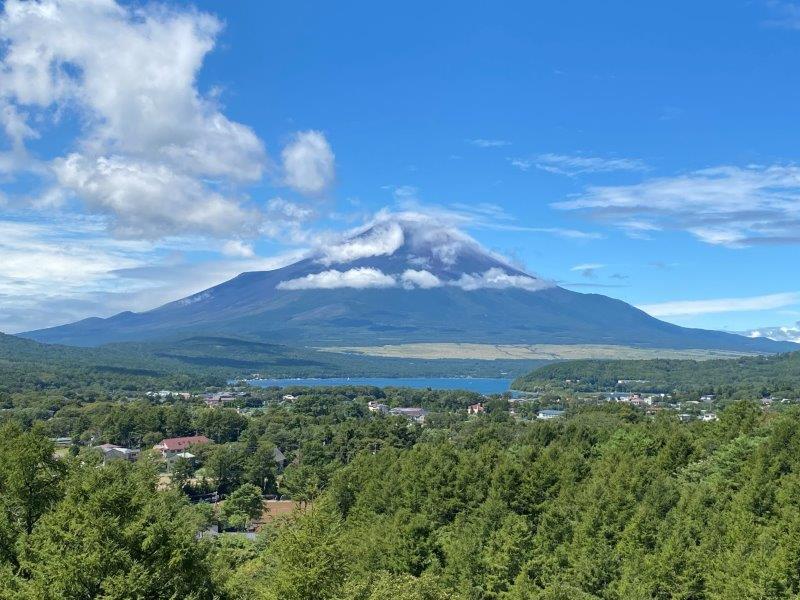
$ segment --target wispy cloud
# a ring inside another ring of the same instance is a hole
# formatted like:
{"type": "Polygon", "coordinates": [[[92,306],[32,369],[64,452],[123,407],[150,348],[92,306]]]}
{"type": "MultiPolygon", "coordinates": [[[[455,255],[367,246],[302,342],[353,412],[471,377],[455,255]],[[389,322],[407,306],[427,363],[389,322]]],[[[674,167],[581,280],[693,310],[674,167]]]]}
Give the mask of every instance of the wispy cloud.
{"type": "Polygon", "coordinates": [[[534,168],[555,174],[573,177],[582,174],[621,171],[645,171],[649,168],[644,162],[638,159],[624,158],[614,158],[580,155],[569,155],[548,153],[525,158],[510,158],[510,163],[521,170],[526,171],[534,168]]]}
{"type": "Polygon", "coordinates": [[[725,298],[702,300],[673,301],[640,305],[637,307],[653,316],[659,317],[678,316],[686,316],[767,310],[782,308],[800,303],[800,291],[739,298],[725,298]]]}
{"type": "Polygon", "coordinates": [[[414,199],[397,203],[400,209],[424,214],[428,214],[443,222],[449,222],[456,226],[465,228],[526,233],[539,233],[577,241],[584,241],[600,239],[604,237],[602,233],[563,227],[554,227],[532,226],[520,223],[516,217],[510,214],[501,206],[491,203],[478,203],[474,204],[454,203],[446,205],[423,204],[414,199]]]}
{"type": "Polygon", "coordinates": [[[122,240],[109,236],[102,222],[95,218],[60,216],[46,220],[0,219],[0,331],[14,332],[60,324],[91,316],[107,316],[123,310],[146,310],[221,282],[244,271],[267,270],[293,262],[303,256],[306,251],[297,251],[266,259],[250,253],[246,248],[228,248],[230,257],[193,262],[185,254],[206,248],[205,240],[194,238],[175,238],[155,243],[144,240],[122,240]]]}
{"type": "Polygon", "coordinates": [[[790,29],[800,29],[800,6],[795,2],[776,0],[767,0],[766,5],[770,11],[771,15],[763,23],[768,27],[772,27],[790,29]]]}
{"type": "Polygon", "coordinates": [[[575,272],[579,272],[582,277],[588,278],[592,278],[596,276],[598,270],[606,267],[606,264],[596,263],[586,263],[573,266],[569,271],[575,272]]]}
{"type": "Polygon", "coordinates": [[[696,171],[683,175],[651,179],[640,184],[620,186],[591,186],[578,198],[553,203],[554,207],[561,210],[580,211],[613,223],[635,235],[641,235],[661,229],[678,229],[688,232],[707,244],[741,247],[762,244],[800,244],[800,167],[792,165],[761,166],[753,165],[746,167],[723,166],[696,171]]]}
{"type": "Polygon", "coordinates": [[[494,139],[479,138],[468,140],[468,143],[474,146],[482,148],[492,148],[503,147],[511,145],[510,141],[499,139],[494,139]]]}

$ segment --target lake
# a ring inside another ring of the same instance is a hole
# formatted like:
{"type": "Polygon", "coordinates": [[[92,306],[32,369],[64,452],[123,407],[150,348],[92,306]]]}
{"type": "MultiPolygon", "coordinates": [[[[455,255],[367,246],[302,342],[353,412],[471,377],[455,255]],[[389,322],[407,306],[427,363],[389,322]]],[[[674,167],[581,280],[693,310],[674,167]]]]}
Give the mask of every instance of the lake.
{"type": "Polygon", "coordinates": [[[265,379],[249,380],[249,384],[261,387],[277,387],[300,386],[318,387],[329,386],[361,386],[390,387],[404,387],[421,389],[454,390],[465,390],[485,394],[501,393],[509,391],[512,379],[500,378],[327,378],[323,379],[315,378],[297,378],[295,379],[265,379]]]}

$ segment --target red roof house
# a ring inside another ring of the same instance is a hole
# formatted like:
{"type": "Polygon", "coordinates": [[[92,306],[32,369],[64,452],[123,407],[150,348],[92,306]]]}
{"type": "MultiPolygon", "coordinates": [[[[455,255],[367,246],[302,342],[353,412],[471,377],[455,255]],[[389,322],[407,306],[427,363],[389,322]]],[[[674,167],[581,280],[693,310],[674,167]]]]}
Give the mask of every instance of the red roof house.
{"type": "Polygon", "coordinates": [[[202,445],[211,443],[210,439],[202,435],[192,436],[172,438],[168,438],[163,440],[158,444],[153,447],[153,449],[160,452],[163,458],[168,459],[184,451],[189,447],[193,445],[202,445]]]}

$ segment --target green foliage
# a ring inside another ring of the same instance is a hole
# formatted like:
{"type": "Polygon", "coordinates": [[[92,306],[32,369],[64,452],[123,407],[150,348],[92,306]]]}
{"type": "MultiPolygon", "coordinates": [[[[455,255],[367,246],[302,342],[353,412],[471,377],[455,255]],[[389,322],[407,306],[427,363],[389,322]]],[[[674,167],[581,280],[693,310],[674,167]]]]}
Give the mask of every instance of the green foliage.
{"type": "Polygon", "coordinates": [[[226,500],[222,508],[222,516],[225,521],[232,526],[237,526],[242,529],[241,524],[247,525],[249,521],[260,517],[263,511],[263,503],[261,495],[261,490],[256,486],[250,483],[245,483],[230,494],[226,500]]]}
{"type": "Polygon", "coordinates": [[[16,512],[20,521],[18,538],[4,562],[8,567],[0,577],[2,597],[49,599],[74,598],[215,598],[215,583],[211,580],[206,562],[208,545],[196,541],[195,534],[202,522],[182,497],[172,492],[155,492],[155,473],[145,460],[135,468],[126,462],[118,461],[101,468],[87,456],[66,463],[52,462],[52,445],[47,454],[43,451],[49,442],[38,433],[10,435],[12,441],[3,445],[0,473],[6,486],[3,497],[6,508],[20,508],[16,512]],[[11,484],[18,468],[31,469],[21,480],[30,483],[30,491],[22,494],[19,487],[11,484]]]}
{"type": "Polygon", "coordinates": [[[347,552],[341,536],[341,521],[334,512],[324,507],[307,512],[287,526],[278,529],[266,552],[253,561],[243,566],[234,587],[236,595],[270,600],[331,600],[337,598],[347,578],[347,552]]]}
{"type": "Polygon", "coordinates": [[[765,397],[773,394],[794,399],[800,397],[800,352],[786,354],[700,361],[688,360],[579,360],[563,362],[542,366],[513,382],[514,389],[536,391],[556,388],[584,392],[615,390],[651,392],[678,392],[698,396],[702,394],[715,394],[722,398],[744,399],[765,397]]]}
{"type": "Polygon", "coordinates": [[[464,407],[474,399],[463,393],[347,388],[294,391],[300,402],[281,403],[282,392],[265,390],[257,399],[268,406],[247,416],[185,403],[113,402],[76,403],[60,408],[49,421],[27,428],[11,423],[0,429],[0,598],[167,598],[373,600],[570,600],[798,598],[800,589],[800,409],[769,412],[754,402],[728,402],[718,421],[682,423],[667,412],[652,418],[631,408],[589,406],[569,411],[566,418],[548,421],[511,419],[501,398],[491,403],[491,414],[468,418],[464,407]],[[56,458],[50,436],[63,426],[80,439],[143,442],[177,431],[217,436],[215,443],[190,449],[196,461],[174,461],[170,489],[157,489],[159,463],[146,451],[134,465],[121,461],[100,464],[99,454],[81,446],[76,457],[63,447],[56,458]],[[206,533],[209,523],[220,522],[241,529],[262,513],[262,494],[278,490],[299,503],[296,513],[272,521],[255,541],[238,532],[206,533]],[[420,404],[432,411],[426,427],[366,411],[366,403],[375,398],[391,406],[420,404]],[[222,495],[221,504],[190,504],[214,489],[222,495]],[[276,446],[287,456],[285,470],[274,462],[276,446]]]}
{"type": "MultiPolygon", "coordinates": [[[[0,506],[4,515],[3,523],[8,527],[7,533],[15,531],[30,535],[36,522],[52,507],[61,495],[61,484],[64,472],[64,465],[53,456],[54,444],[37,431],[24,432],[14,425],[8,425],[0,429],[0,506]]],[[[7,546],[10,540],[6,539],[1,546],[7,546]]]]}

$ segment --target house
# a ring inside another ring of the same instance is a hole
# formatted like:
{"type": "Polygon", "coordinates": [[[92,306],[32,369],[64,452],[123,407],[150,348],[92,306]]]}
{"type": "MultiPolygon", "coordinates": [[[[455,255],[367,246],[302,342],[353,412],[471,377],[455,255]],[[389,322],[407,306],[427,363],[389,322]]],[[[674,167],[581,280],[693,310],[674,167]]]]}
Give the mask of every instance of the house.
{"type": "Polygon", "coordinates": [[[537,419],[544,420],[550,420],[562,417],[566,411],[561,410],[549,409],[545,409],[541,410],[537,413],[537,419]]]}
{"type": "Polygon", "coordinates": [[[485,407],[483,403],[478,403],[468,406],[467,410],[468,414],[473,415],[485,413],[485,407]]]}
{"type": "Polygon", "coordinates": [[[389,414],[396,416],[402,416],[409,420],[420,424],[424,423],[427,413],[425,409],[417,407],[408,407],[406,408],[400,407],[389,410],[389,414]]]}
{"type": "Polygon", "coordinates": [[[206,404],[210,407],[217,407],[226,403],[233,401],[235,397],[232,393],[228,392],[220,392],[216,393],[212,393],[204,395],[204,400],[206,404]]]}
{"type": "Polygon", "coordinates": [[[95,447],[103,453],[103,464],[116,460],[125,460],[133,462],[137,459],[140,453],[140,449],[132,449],[121,446],[106,443],[95,447]]]}
{"type": "Polygon", "coordinates": [[[700,401],[705,402],[712,402],[715,400],[716,396],[712,394],[707,394],[709,395],[704,395],[700,397],[700,401]]]}
{"type": "Polygon", "coordinates": [[[203,445],[211,443],[210,439],[202,435],[193,436],[172,438],[165,439],[153,447],[154,450],[158,451],[164,460],[171,460],[191,446],[196,445],[203,445]]]}
{"type": "Polygon", "coordinates": [[[374,400],[368,402],[367,407],[370,412],[381,414],[386,414],[390,411],[388,405],[379,402],[374,400]]]}
{"type": "Polygon", "coordinates": [[[717,416],[716,414],[712,412],[713,413],[705,413],[701,415],[700,419],[705,422],[709,422],[718,420],[717,416]]]}

